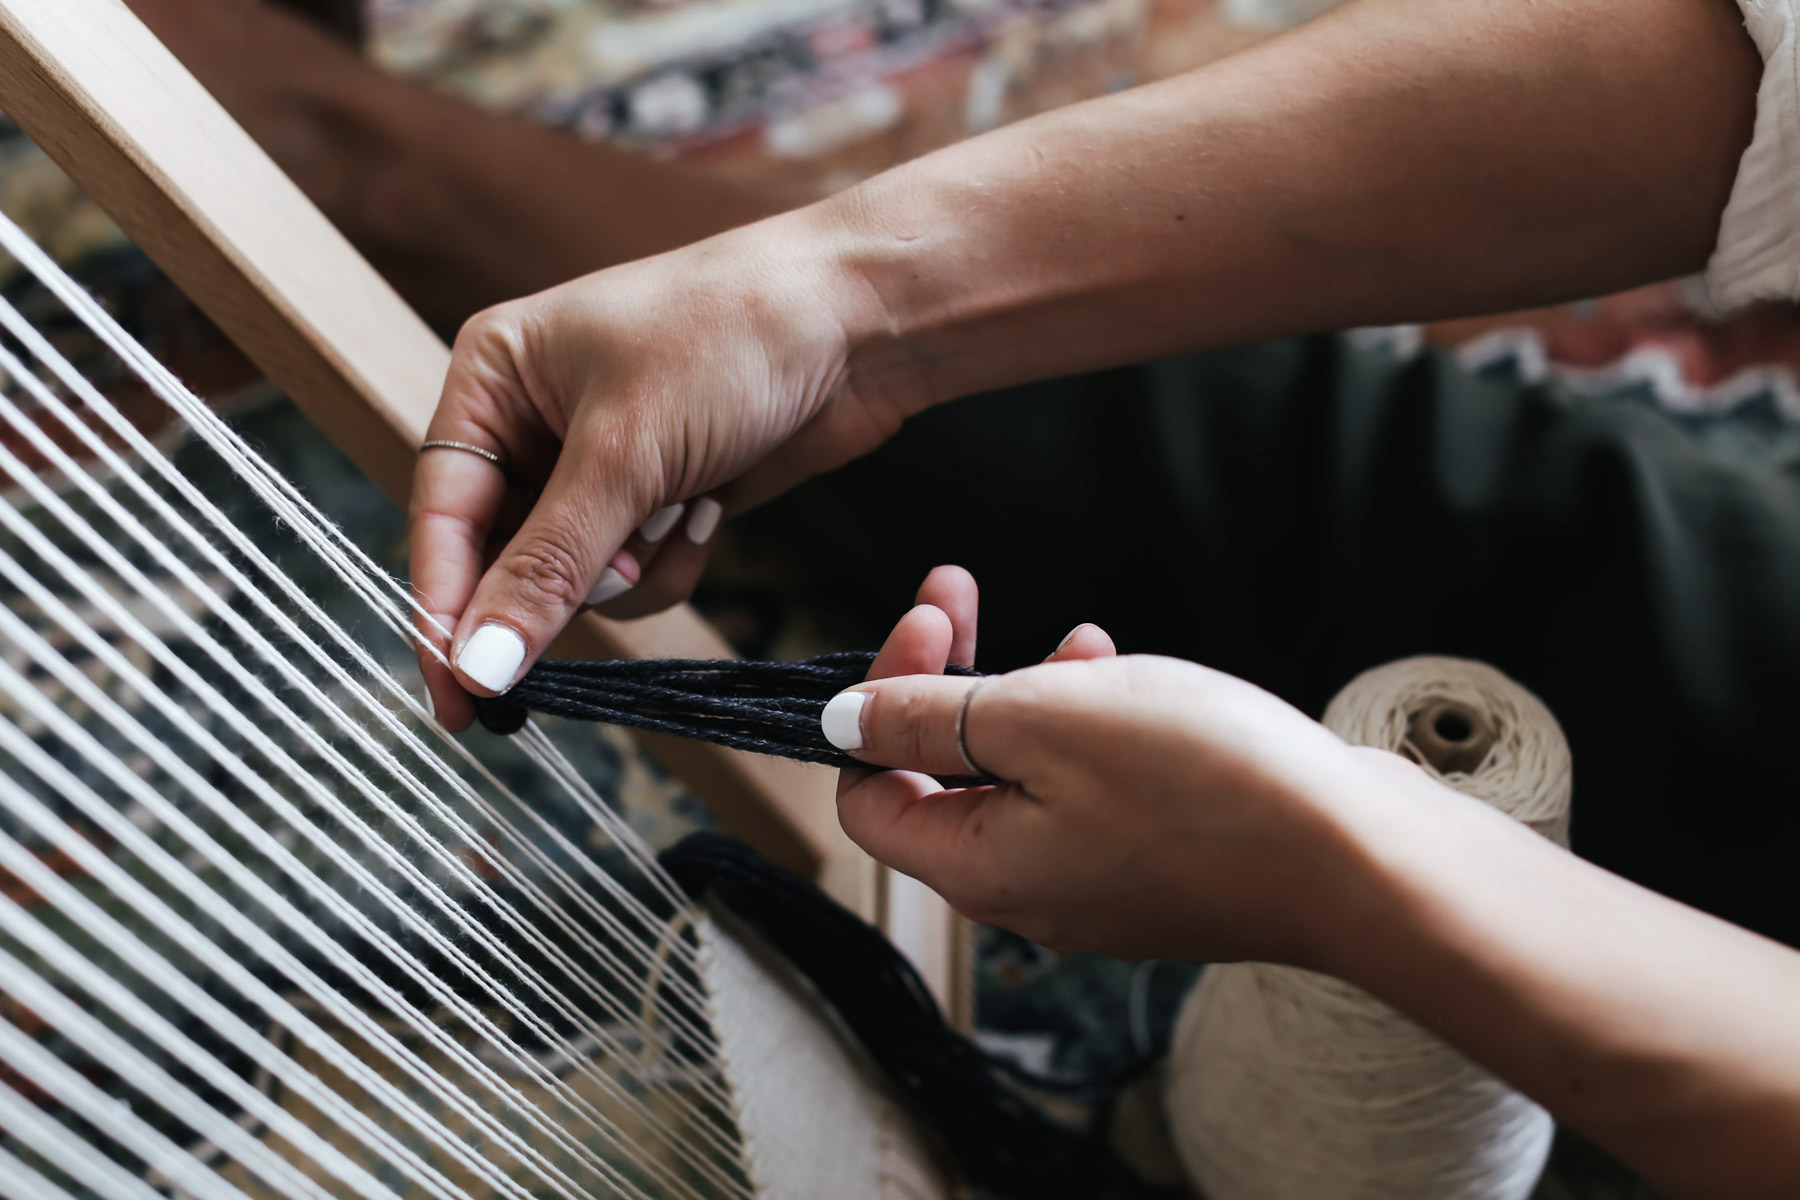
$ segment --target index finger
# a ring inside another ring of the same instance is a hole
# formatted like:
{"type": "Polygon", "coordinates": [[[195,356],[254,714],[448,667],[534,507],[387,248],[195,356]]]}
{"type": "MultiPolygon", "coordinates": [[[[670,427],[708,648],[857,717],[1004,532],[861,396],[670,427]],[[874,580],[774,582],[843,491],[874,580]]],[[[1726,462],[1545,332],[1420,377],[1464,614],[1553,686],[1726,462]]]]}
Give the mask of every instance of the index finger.
{"type": "Polygon", "coordinates": [[[449,666],[451,637],[474,592],[485,565],[485,550],[507,491],[507,476],[498,466],[473,454],[447,450],[424,451],[416,468],[410,528],[409,561],[412,583],[420,604],[436,621],[414,620],[423,639],[439,652],[435,655],[421,647],[419,655],[422,674],[439,722],[454,732],[468,727],[474,719],[473,702],[458,684],[449,666]]]}

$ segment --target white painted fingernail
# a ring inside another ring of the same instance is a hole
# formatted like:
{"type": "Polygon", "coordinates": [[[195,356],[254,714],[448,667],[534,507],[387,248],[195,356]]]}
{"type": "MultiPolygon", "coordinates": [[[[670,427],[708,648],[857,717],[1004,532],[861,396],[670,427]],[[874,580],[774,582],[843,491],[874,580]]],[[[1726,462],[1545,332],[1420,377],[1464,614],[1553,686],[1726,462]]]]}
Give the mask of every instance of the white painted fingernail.
{"type": "Polygon", "coordinates": [[[639,528],[639,535],[646,542],[652,544],[659,543],[673,528],[685,511],[685,505],[675,504],[661,509],[651,515],[639,528]]]}
{"type": "Polygon", "coordinates": [[[869,697],[867,692],[847,691],[838,694],[827,703],[821,715],[821,728],[826,739],[839,750],[850,751],[862,749],[865,745],[861,722],[861,718],[869,697]]]}
{"type": "Polygon", "coordinates": [[[703,498],[693,502],[691,513],[686,528],[686,537],[695,544],[704,544],[710,541],[716,531],[722,516],[722,505],[710,498],[703,498]]]}
{"type": "Polygon", "coordinates": [[[616,568],[608,567],[604,572],[586,598],[586,605],[591,606],[603,604],[622,595],[631,590],[634,585],[616,568]]]}
{"type": "Polygon", "coordinates": [[[504,692],[512,686],[527,653],[526,644],[518,634],[508,627],[496,623],[481,626],[468,640],[455,660],[458,669],[479,685],[494,692],[504,692]]]}

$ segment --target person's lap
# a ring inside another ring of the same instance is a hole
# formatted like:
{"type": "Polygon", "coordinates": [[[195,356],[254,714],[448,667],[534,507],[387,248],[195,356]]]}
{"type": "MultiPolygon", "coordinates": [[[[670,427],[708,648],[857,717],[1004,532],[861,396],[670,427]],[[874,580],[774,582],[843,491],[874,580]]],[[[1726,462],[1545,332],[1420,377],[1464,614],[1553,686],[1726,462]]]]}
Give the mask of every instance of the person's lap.
{"type": "Polygon", "coordinates": [[[1103,624],[1125,650],[1179,655],[1246,677],[1314,713],[1359,670],[1409,654],[1451,654],[1490,661],[1538,692],[1563,721],[1577,757],[1576,849],[1638,882],[1789,942],[1800,942],[1800,912],[1787,898],[1793,794],[1800,771],[1787,751],[1800,718],[1800,480],[1712,456],[1667,419],[1639,408],[1477,380],[1437,355],[1404,364],[1325,338],[1248,347],[1015,389],[925,413],[879,454],[795,493],[765,517],[817,564],[814,596],[876,632],[890,624],[930,565],[957,561],[983,584],[982,668],[1002,670],[1040,658],[1078,621],[1103,624]]]}

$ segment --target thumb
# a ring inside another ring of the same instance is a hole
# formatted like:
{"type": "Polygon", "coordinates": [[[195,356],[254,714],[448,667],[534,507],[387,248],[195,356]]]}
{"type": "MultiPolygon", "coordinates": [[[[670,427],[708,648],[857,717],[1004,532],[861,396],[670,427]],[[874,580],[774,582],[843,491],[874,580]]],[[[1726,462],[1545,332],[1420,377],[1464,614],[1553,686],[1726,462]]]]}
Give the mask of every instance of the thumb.
{"type": "Polygon", "coordinates": [[[826,704],[821,719],[822,732],[835,747],[875,766],[939,776],[970,775],[973,760],[983,772],[998,773],[997,764],[981,760],[975,731],[979,726],[980,694],[994,679],[933,675],[910,675],[869,682],[840,693],[826,704]],[[968,760],[959,744],[959,725],[967,742],[968,760]]]}
{"type": "Polygon", "coordinates": [[[481,579],[459,622],[453,662],[461,685],[480,695],[507,691],[584,605],[598,603],[609,567],[628,586],[636,586],[643,569],[635,557],[619,548],[654,504],[636,501],[618,483],[632,474],[597,459],[591,448],[605,442],[573,430],[536,505],[481,579]]]}

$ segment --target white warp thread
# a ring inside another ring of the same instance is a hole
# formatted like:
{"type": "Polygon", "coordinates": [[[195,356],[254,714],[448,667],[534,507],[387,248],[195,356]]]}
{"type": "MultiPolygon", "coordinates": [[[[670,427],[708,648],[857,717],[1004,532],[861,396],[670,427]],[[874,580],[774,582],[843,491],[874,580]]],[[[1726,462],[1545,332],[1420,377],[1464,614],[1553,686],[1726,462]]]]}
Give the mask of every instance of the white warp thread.
{"type": "MultiPolygon", "coordinates": [[[[1174,1140],[1187,1172],[1211,1200],[1526,1200],[1542,1171],[1554,1131],[1551,1116],[1406,1017],[1346,983],[1313,973],[1265,963],[1210,966],[1182,1008],[1171,1052],[1166,1098],[1174,1140]]],[[[1567,839],[1571,773],[1568,745],[1549,710],[1521,686],[1487,665],[1449,658],[1415,658],[1380,667],[1357,678],[1328,706],[1324,723],[1347,742],[1405,752],[1410,716],[1441,701],[1457,701],[1492,721],[1496,743],[1475,771],[1444,774],[1420,764],[1446,784],[1496,807],[1561,843],[1567,839]]]]}
{"type": "MultiPolygon", "coordinates": [[[[584,956],[576,959],[457,855],[456,846],[482,843],[482,832],[443,802],[432,785],[408,767],[50,441],[34,421],[0,395],[0,416],[253,651],[255,661],[313,706],[313,713],[291,709],[226,646],[160,593],[106,538],[16,459],[0,448],[0,470],[109,569],[108,574],[148,601],[185,639],[261,702],[265,713],[307,744],[331,773],[310,774],[264,733],[255,719],[230,705],[145,627],[112,592],[53,545],[10,504],[0,500],[0,523],[378,858],[381,865],[414,887],[451,929],[441,929],[340,848],[270,786],[271,783],[195,725],[176,704],[8,556],[0,558],[8,578],[217,763],[283,815],[414,933],[457,965],[525,1029],[550,1044],[608,1097],[604,1107],[579,1094],[477,1006],[479,999],[448,992],[405,947],[370,926],[359,931],[416,982],[457,1015],[499,1060],[534,1078],[564,1110],[548,1114],[512,1086],[485,1061],[486,1055],[452,1041],[431,1017],[370,976],[315,925],[260,885],[133,773],[45,702],[34,685],[6,668],[7,693],[68,745],[85,743],[83,758],[457,1063],[501,1103],[464,1094],[344,999],[7,722],[0,726],[18,763],[106,829],[553,1192],[574,1199],[595,1193],[643,1196],[645,1183],[659,1193],[699,1200],[696,1183],[708,1180],[707,1194],[748,1194],[734,1174],[725,1085],[702,1065],[713,1049],[711,1030],[693,1026],[681,1006],[665,1007],[644,997],[650,1012],[641,1017],[623,1002],[632,971],[614,947],[646,964],[666,964],[659,987],[678,998],[699,998],[693,947],[666,937],[667,926],[580,848],[557,834],[556,846],[578,870],[605,885],[622,916],[598,903],[160,499],[10,352],[0,348],[6,378],[57,418],[134,493],[392,737],[436,781],[487,819],[562,895],[558,898],[497,855],[490,866],[518,886],[539,916],[567,935],[584,956]],[[563,977],[657,1051],[661,1067],[688,1082],[690,1092],[666,1091],[610,1027],[597,1022],[539,970],[482,924],[471,899],[566,974],[563,977]],[[624,1079],[616,1080],[518,996],[528,993],[610,1052],[647,1095],[624,1079]],[[412,836],[411,845],[390,844],[339,792],[339,786],[412,836]],[[517,1119],[586,1169],[579,1181],[509,1126],[517,1119]],[[312,732],[320,717],[367,757],[373,776],[339,751],[338,743],[312,732]],[[409,800],[450,829],[452,839],[437,838],[413,816],[409,800]],[[666,1024],[698,1050],[700,1061],[661,1043],[666,1024]],[[505,969],[491,975],[463,946],[462,938],[505,969]],[[626,1174],[598,1148],[603,1143],[639,1178],[626,1174]],[[441,876],[426,873],[411,860],[420,852],[441,876]]],[[[81,862],[88,871],[500,1195],[528,1193],[387,1081],[336,1053],[340,1049],[216,944],[157,901],[27,792],[0,775],[0,799],[8,813],[81,862]]],[[[1,217],[0,237],[286,518],[329,567],[405,635],[404,613],[411,600],[127,337],[1,217]]],[[[34,876],[38,895],[89,933],[101,938],[430,1195],[467,1195],[356,1111],[319,1091],[320,1081],[194,990],[164,961],[38,863],[10,837],[0,837],[13,874],[34,876]]],[[[0,322],[389,696],[420,717],[417,702],[172,468],[14,309],[0,301],[0,322]]],[[[90,1085],[71,1075],[52,1090],[68,1104],[89,1105],[120,1142],[195,1195],[240,1195],[184,1152],[157,1142],[153,1131],[90,1085]]],[[[137,1068],[134,1081],[144,1093],[284,1194],[316,1197],[317,1187],[232,1126],[196,1110],[182,1088],[137,1068]]],[[[21,626],[9,630],[14,646],[27,645],[31,656],[143,751],[148,733],[76,672],[73,664],[21,626]]],[[[584,785],[569,789],[655,890],[674,900],[680,895],[633,833],[584,785]]],[[[294,1127],[287,1129],[294,1144],[353,1191],[372,1198],[390,1192],[329,1144],[294,1127]]],[[[368,921],[258,829],[237,829],[353,928],[368,921]]],[[[175,1043],[159,1015],[112,991],[119,1013],[166,1048],[175,1043]]],[[[431,722],[436,736],[542,830],[555,831],[431,722]]],[[[110,1177],[103,1185],[79,1152],[57,1156],[57,1167],[107,1194],[137,1194],[110,1177]]],[[[221,797],[185,765],[146,751],[209,809],[221,797]]],[[[44,993],[64,1030],[80,1027],[95,1046],[103,1036],[53,990],[44,993]]],[[[568,784],[574,769],[546,741],[526,747],[555,780],[568,784]]],[[[11,914],[14,933],[33,939],[46,930],[22,913],[11,914]]],[[[0,1040],[22,1046],[17,1028],[0,1019],[0,1040]]],[[[65,961],[91,985],[99,984],[78,962],[65,961]]],[[[35,1060],[27,1078],[55,1071],[35,1060]]],[[[56,1137],[30,1139],[43,1147],[63,1145],[56,1137]]],[[[56,942],[37,941],[40,951],[56,953],[56,942]]],[[[213,1064],[194,1063],[203,1076],[213,1064]]]]}
{"type": "MultiPolygon", "coordinates": [[[[940,1194],[923,1145],[851,1061],[815,1054],[801,1077],[764,1070],[832,1032],[823,1012],[773,1003],[755,986],[721,999],[711,970],[728,939],[692,932],[688,901],[642,840],[535,725],[514,742],[624,860],[598,857],[443,730],[376,655],[123,416],[22,313],[0,298],[0,541],[0,646],[0,875],[17,879],[31,902],[0,898],[0,1118],[0,1200],[57,1200],[73,1189],[112,1200],[151,1200],[169,1189],[200,1200],[525,1196],[678,1200],[940,1194]],[[850,1159],[817,1152],[819,1133],[877,1151],[850,1159]],[[735,1015],[731,1053],[708,1020],[718,999],[735,1015]],[[746,1138],[734,1118],[752,1110],[780,1137],[746,1138]],[[14,1018],[23,1011],[61,1036],[52,1046],[14,1018]],[[79,1069],[83,1057],[107,1065],[104,1082],[79,1069]],[[71,1115],[61,1120],[34,1097],[50,1096],[71,1115]],[[773,1165],[744,1161],[753,1141],[773,1165]]],[[[0,241],[245,484],[382,627],[411,643],[421,606],[0,214],[0,241]]]]}

